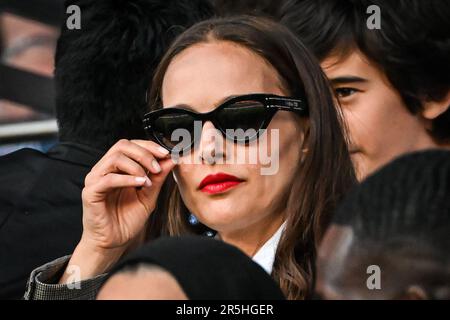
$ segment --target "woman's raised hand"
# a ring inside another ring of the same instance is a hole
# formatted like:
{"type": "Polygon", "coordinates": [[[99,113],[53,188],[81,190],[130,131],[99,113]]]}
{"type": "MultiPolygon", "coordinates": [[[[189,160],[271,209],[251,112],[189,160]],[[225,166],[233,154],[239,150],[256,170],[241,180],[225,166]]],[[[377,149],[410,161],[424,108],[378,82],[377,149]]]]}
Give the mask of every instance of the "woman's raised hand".
{"type": "Polygon", "coordinates": [[[168,157],[169,152],[152,141],[136,140],[119,140],[92,169],[85,179],[85,187],[82,192],[83,210],[83,240],[89,241],[98,248],[111,249],[126,246],[142,231],[150,215],[155,209],[157,198],[165,178],[174,166],[173,161],[168,157]]]}
{"type": "MultiPolygon", "coordinates": [[[[85,179],[85,187],[82,192],[83,212],[83,234],[69,264],[74,264],[81,268],[82,278],[87,278],[103,272],[122,255],[145,230],[145,227],[150,215],[154,211],[159,193],[167,175],[175,166],[166,149],[151,141],[137,140],[121,140],[112,147],[92,169],[85,179]]],[[[65,282],[65,276],[60,281],[65,282]]]]}

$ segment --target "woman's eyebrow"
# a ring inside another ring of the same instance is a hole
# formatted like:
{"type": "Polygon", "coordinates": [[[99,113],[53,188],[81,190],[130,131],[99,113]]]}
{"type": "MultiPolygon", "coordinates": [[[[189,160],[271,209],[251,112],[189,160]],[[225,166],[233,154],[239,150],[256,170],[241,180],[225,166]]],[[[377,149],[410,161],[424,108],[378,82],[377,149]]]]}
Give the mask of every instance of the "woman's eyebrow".
{"type": "Polygon", "coordinates": [[[330,81],[333,85],[343,84],[360,83],[365,83],[369,81],[370,80],[361,77],[353,76],[338,76],[340,77],[331,78],[330,81]]]}

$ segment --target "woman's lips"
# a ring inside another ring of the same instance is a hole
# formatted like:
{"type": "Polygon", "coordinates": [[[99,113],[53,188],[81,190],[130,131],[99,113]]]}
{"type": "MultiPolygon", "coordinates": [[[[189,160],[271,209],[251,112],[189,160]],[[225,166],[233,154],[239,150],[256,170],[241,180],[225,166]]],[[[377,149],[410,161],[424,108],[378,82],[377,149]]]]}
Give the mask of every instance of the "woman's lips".
{"type": "Polygon", "coordinates": [[[219,174],[210,175],[206,176],[201,182],[198,188],[203,192],[211,194],[221,193],[240,184],[243,180],[238,178],[234,176],[223,173],[217,173],[219,174]]]}

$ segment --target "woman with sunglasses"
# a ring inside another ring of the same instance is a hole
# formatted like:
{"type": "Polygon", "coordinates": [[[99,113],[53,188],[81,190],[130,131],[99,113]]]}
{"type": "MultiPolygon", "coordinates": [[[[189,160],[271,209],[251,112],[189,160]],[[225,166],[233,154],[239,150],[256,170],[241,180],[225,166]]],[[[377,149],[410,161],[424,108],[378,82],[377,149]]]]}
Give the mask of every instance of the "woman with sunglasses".
{"type": "Polygon", "coordinates": [[[290,300],[310,298],[314,282],[314,264],[316,247],[329,221],[336,204],[355,180],[342,129],[339,111],[335,108],[328,84],[318,64],[296,37],[283,27],[268,19],[242,16],[201,22],[183,33],[175,42],[162,60],[154,78],[149,97],[150,111],[145,117],[144,124],[152,141],[120,141],[108,151],[87,176],[83,193],[83,235],[69,262],[67,256],[33,272],[26,298],[94,297],[103,276],[124,253],[145,242],[162,235],[176,236],[214,230],[215,237],[239,248],[267,271],[290,300]],[[268,154],[279,153],[276,173],[261,174],[265,164],[260,161],[235,162],[237,152],[248,156],[261,147],[267,148],[268,154]],[[81,290],[66,290],[66,284],[81,280],[81,290]],[[51,285],[57,270],[59,283],[51,285]],[[179,139],[184,134],[192,135],[190,139],[179,139]],[[169,155],[179,154],[176,163],[169,155]]]}

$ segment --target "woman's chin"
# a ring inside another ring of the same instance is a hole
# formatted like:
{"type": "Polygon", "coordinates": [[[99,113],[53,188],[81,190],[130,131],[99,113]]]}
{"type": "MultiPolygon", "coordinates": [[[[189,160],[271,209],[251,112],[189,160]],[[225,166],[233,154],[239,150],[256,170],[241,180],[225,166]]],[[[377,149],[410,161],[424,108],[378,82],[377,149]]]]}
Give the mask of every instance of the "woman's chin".
{"type": "Polygon", "coordinates": [[[232,230],[237,229],[242,226],[242,215],[240,216],[236,211],[232,211],[225,209],[221,210],[216,208],[212,209],[211,208],[204,214],[197,217],[202,223],[206,225],[210,228],[219,232],[224,231],[228,231],[232,230]]]}

